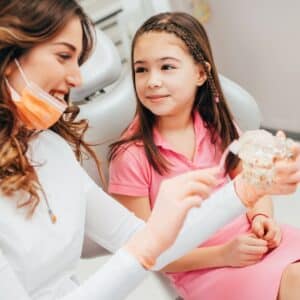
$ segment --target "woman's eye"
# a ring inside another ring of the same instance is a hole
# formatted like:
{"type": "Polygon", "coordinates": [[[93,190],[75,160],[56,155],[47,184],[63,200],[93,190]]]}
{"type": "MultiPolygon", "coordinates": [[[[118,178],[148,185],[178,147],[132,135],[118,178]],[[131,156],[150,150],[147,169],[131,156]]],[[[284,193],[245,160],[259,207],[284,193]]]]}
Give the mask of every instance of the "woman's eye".
{"type": "Polygon", "coordinates": [[[146,71],[146,68],[142,67],[138,67],[135,69],[135,73],[142,73],[146,71]]]}
{"type": "Polygon", "coordinates": [[[176,67],[172,65],[166,64],[162,66],[161,69],[164,70],[171,70],[176,69],[176,67]]]}
{"type": "Polygon", "coordinates": [[[60,61],[65,61],[69,59],[70,57],[71,59],[71,55],[67,53],[61,53],[57,54],[57,55],[60,61]]]}

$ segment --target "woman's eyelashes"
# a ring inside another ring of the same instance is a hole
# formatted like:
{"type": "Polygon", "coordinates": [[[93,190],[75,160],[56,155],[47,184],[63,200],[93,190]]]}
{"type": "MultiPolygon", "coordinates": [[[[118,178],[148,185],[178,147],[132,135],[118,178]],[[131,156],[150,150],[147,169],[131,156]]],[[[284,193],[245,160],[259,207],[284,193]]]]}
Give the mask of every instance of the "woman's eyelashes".
{"type": "Polygon", "coordinates": [[[71,58],[72,56],[71,54],[64,52],[62,53],[58,53],[57,55],[59,62],[63,62],[61,63],[65,62],[71,58]]]}

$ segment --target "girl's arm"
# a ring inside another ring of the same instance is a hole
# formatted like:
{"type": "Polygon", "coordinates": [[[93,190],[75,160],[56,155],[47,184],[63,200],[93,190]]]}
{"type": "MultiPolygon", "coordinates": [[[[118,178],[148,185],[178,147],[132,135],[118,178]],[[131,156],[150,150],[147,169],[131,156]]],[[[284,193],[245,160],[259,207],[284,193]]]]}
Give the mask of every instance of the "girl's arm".
{"type": "Polygon", "coordinates": [[[267,216],[271,218],[273,217],[273,204],[272,200],[270,196],[265,196],[261,198],[257,202],[252,208],[247,211],[247,215],[249,220],[252,220],[254,216],[255,216],[258,214],[262,214],[267,216]]]}
{"type": "Polygon", "coordinates": [[[113,198],[114,198],[125,207],[130,211],[134,213],[137,217],[145,221],[147,221],[149,217],[151,214],[150,202],[148,198],[149,197],[134,197],[125,195],[115,194],[111,194],[113,198]]]}

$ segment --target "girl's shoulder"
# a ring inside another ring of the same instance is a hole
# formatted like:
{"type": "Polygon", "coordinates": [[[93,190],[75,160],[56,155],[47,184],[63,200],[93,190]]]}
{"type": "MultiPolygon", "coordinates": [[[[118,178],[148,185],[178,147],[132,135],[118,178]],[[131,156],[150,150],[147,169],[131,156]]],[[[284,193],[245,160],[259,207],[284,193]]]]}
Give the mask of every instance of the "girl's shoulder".
{"type": "Polygon", "coordinates": [[[118,177],[122,172],[126,175],[125,177],[129,178],[128,172],[131,174],[136,174],[136,177],[149,177],[151,172],[152,168],[149,162],[142,142],[132,141],[122,145],[121,146],[116,154],[110,162],[109,168],[111,173],[118,173],[118,177]]]}
{"type": "Polygon", "coordinates": [[[129,160],[129,161],[133,159],[136,160],[136,159],[140,160],[147,157],[146,156],[144,149],[144,145],[142,141],[131,141],[120,145],[120,146],[114,156],[113,161],[116,160],[129,160]]]}

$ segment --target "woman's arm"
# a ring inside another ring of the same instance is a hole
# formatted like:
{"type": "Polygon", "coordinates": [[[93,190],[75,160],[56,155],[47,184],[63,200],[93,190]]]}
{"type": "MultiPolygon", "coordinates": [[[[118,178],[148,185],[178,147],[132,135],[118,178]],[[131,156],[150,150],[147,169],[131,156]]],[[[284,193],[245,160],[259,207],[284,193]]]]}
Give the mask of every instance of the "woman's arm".
{"type": "MultiPolygon", "coordinates": [[[[249,220],[252,220],[253,216],[260,213],[264,214],[270,217],[273,217],[273,205],[272,200],[270,196],[264,196],[259,200],[258,200],[252,208],[247,211],[247,215],[249,220]]],[[[242,165],[242,161],[241,160],[235,169],[231,171],[229,175],[231,179],[234,179],[237,175],[241,173],[243,169],[242,165]]]]}
{"type": "MultiPolygon", "coordinates": [[[[63,300],[80,300],[84,299],[95,300],[109,300],[113,299],[118,300],[124,299],[146,276],[147,272],[133,256],[121,248],[117,253],[115,253],[103,267],[82,284],[82,285],[66,296],[58,299],[63,300]]],[[[23,300],[30,300],[32,299],[24,288],[6,259],[4,255],[0,255],[0,300],[10,300],[14,299],[23,300]]]]}
{"type": "MultiPolygon", "coordinates": [[[[214,246],[212,247],[205,247],[197,248],[191,251],[187,254],[173,262],[164,267],[161,271],[168,272],[178,272],[191,271],[203,268],[217,267],[221,267],[225,265],[225,262],[223,261],[222,250],[222,246],[214,246]]],[[[120,203],[124,206],[130,211],[131,211],[138,217],[142,219],[146,222],[151,214],[150,202],[148,197],[136,197],[124,195],[114,194],[112,196],[120,203]]]]}

